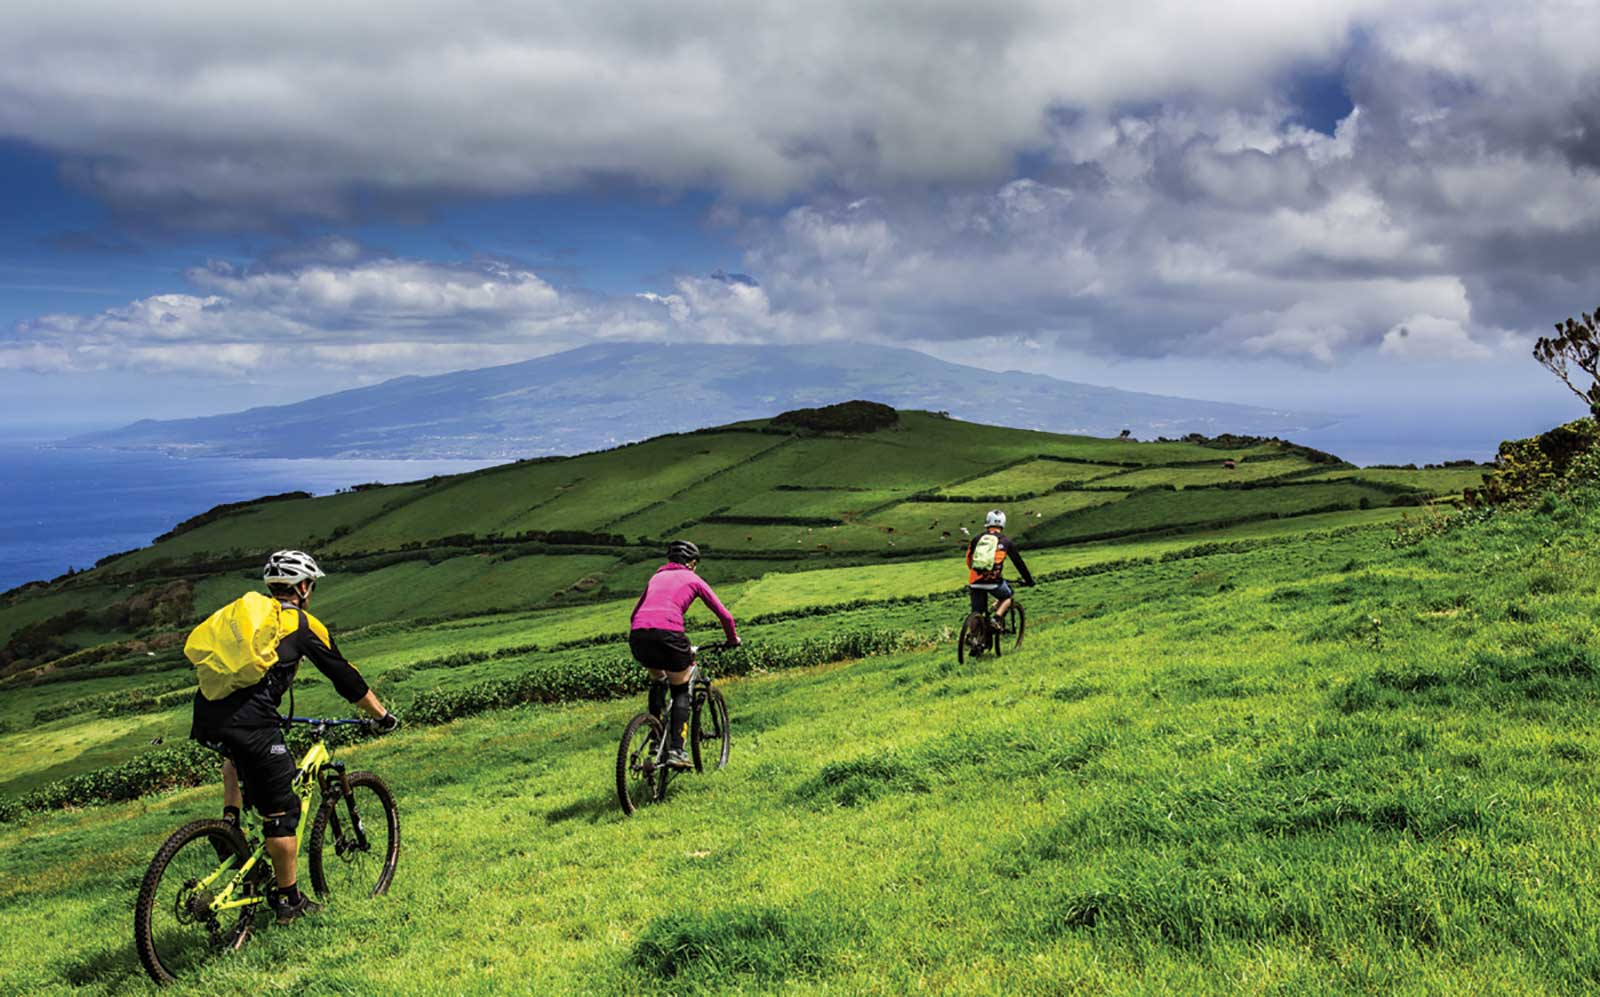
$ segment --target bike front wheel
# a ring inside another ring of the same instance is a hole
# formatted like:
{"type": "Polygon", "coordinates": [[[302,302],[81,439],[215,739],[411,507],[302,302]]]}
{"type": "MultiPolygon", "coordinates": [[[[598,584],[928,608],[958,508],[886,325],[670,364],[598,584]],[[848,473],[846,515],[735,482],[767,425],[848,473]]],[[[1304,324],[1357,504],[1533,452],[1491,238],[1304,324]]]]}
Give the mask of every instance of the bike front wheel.
{"type": "Polygon", "coordinates": [[[657,798],[656,779],[658,772],[656,761],[665,730],[661,721],[648,713],[641,713],[632,718],[626,727],[619,746],[616,764],[616,786],[620,805],[624,814],[629,815],[657,798]]]}
{"type": "Polygon", "coordinates": [[[708,691],[705,703],[692,714],[690,737],[694,764],[696,772],[704,772],[703,757],[711,762],[713,769],[720,769],[728,763],[731,745],[731,736],[726,705],[719,690],[713,688],[708,691]]]}
{"type": "MultiPolygon", "coordinates": [[[[163,985],[195,971],[199,965],[214,954],[241,946],[248,936],[265,877],[252,875],[231,899],[255,898],[253,903],[221,912],[212,911],[209,906],[230,883],[248,857],[246,842],[235,827],[220,820],[199,820],[183,826],[164,842],[145,873],[135,906],[135,943],[139,958],[150,978],[163,985]]],[[[263,859],[258,869],[270,870],[263,859]]]]}
{"type": "Polygon", "coordinates": [[[308,839],[309,865],[313,887],[321,898],[335,893],[351,896],[379,896],[389,890],[397,865],[400,842],[400,828],[394,795],[380,777],[370,772],[355,772],[348,775],[349,792],[325,797],[315,816],[308,839]]]}
{"type": "Polygon", "coordinates": [[[1012,639],[1011,650],[1015,651],[1022,645],[1025,629],[1025,611],[1019,603],[1013,602],[1002,621],[1005,628],[1005,635],[1009,635],[1012,639]]]}

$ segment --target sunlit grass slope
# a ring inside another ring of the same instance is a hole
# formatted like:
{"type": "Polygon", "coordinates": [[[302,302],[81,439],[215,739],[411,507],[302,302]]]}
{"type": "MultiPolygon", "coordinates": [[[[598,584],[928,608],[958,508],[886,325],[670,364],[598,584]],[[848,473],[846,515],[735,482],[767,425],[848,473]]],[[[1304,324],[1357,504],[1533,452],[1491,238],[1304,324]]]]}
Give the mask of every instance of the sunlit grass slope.
{"type": "MultiPolygon", "coordinates": [[[[636,702],[510,709],[346,751],[350,762],[382,772],[400,796],[405,845],[393,893],[378,902],[341,898],[312,922],[262,933],[241,956],[219,960],[175,992],[700,993],[1584,993],[1600,985],[1600,950],[1593,927],[1600,843],[1594,831],[1600,663],[1592,612],[1600,565],[1593,540],[1600,521],[1592,496],[1575,506],[1563,500],[1394,550],[1382,529],[1132,567],[1024,591],[1031,631],[1022,651],[960,670],[940,629],[959,621],[961,596],[850,615],[924,634],[925,650],[727,683],[735,746],[726,772],[680,781],[667,805],[620,818],[609,785],[616,736],[636,702]]],[[[22,993],[147,993],[130,945],[129,911],[140,871],[167,830],[218,805],[214,788],[0,824],[0,989],[22,993]]],[[[397,629],[372,641],[399,642],[427,651],[428,631],[397,629]]],[[[785,625],[823,628],[843,622],[824,615],[785,625]]]]}

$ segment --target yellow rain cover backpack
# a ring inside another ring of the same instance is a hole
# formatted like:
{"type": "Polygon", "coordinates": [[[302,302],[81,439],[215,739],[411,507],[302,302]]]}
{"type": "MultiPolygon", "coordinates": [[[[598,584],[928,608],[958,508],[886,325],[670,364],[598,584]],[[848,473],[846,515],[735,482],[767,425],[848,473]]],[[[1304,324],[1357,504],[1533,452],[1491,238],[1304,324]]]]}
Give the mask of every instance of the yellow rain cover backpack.
{"type": "Polygon", "coordinates": [[[184,648],[185,657],[195,665],[201,694],[209,701],[219,700],[236,691],[257,684],[278,661],[277,647],[283,636],[279,602],[262,593],[251,592],[217,610],[190,633],[184,648]]]}

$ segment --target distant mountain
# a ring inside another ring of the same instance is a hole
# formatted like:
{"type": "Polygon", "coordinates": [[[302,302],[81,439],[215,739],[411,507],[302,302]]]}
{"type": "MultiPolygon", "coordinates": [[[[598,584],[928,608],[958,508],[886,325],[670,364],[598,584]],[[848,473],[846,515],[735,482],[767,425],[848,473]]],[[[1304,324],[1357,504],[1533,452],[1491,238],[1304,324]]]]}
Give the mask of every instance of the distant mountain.
{"type": "Polygon", "coordinates": [[[1287,436],[1326,424],[1330,419],[1292,412],[1115,390],[1016,371],[997,373],[942,361],[911,350],[859,345],[774,346],[638,344],[596,344],[515,364],[422,377],[412,376],[287,404],[204,418],[137,422],[124,428],[73,437],[67,444],[233,457],[512,458],[583,452],[668,433],[769,416],[788,409],[862,398],[902,408],[944,411],[967,421],[1107,437],[1129,428],[1136,437],[1229,433],[1287,436]]]}

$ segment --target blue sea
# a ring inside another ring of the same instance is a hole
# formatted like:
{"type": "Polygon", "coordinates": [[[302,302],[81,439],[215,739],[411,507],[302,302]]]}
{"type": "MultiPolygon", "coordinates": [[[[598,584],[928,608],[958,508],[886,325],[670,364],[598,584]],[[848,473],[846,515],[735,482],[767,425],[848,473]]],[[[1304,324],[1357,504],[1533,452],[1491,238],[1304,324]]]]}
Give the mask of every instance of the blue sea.
{"type": "Polygon", "coordinates": [[[379,460],[180,458],[159,454],[59,448],[0,441],[0,592],[31,580],[52,578],[72,568],[85,569],[107,554],[142,546],[184,519],[220,504],[295,490],[321,495],[362,482],[393,483],[467,471],[500,463],[492,460],[379,460]]]}

